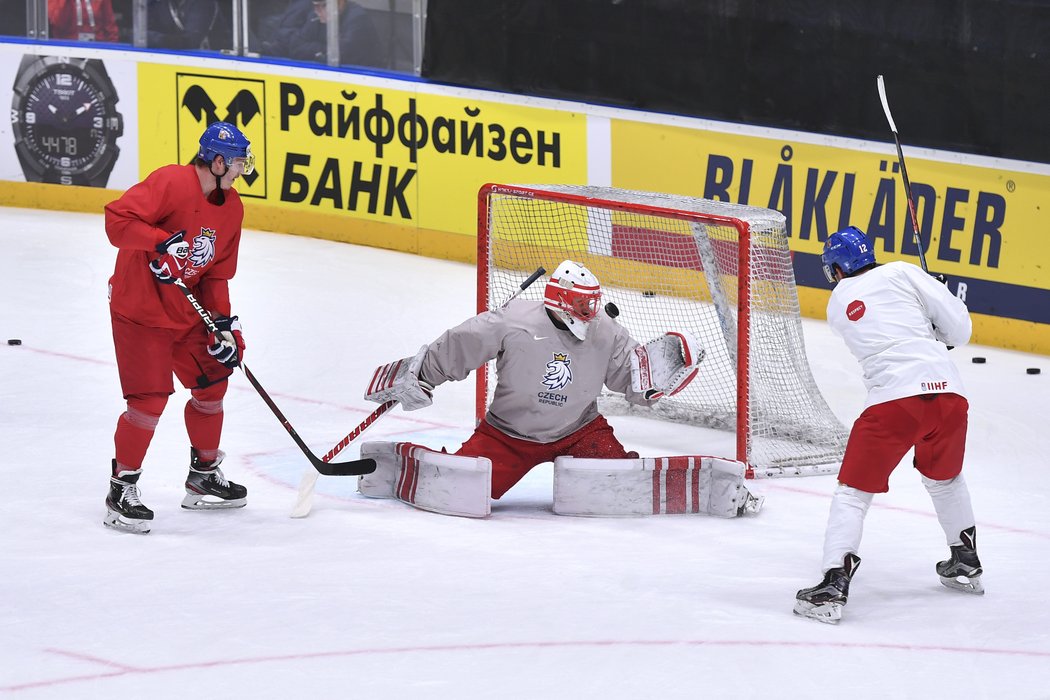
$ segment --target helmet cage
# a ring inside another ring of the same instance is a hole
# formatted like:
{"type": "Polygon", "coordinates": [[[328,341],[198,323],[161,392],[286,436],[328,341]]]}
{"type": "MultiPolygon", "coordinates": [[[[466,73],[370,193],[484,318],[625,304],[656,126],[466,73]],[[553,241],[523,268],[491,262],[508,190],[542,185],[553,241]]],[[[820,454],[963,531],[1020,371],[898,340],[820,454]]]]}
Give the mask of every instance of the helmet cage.
{"type": "Polygon", "coordinates": [[[560,265],[547,283],[544,294],[544,305],[559,313],[569,321],[574,319],[586,324],[593,320],[599,312],[602,293],[598,280],[587,268],[571,261],[566,261],[560,265]]]}

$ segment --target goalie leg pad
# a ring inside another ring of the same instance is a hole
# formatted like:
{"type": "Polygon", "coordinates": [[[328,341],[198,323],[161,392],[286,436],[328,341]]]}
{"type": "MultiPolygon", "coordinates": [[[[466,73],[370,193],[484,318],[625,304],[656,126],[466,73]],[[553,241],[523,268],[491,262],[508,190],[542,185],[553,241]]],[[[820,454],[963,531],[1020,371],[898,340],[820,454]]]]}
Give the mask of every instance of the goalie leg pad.
{"type": "Polygon", "coordinates": [[[377,471],[359,478],[358,489],[363,495],[380,498],[394,498],[420,509],[447,515],[482,518],[491,513],[491,462],[488,458],[451,455],[411,443],[373,442],[362,444],[361,456],[376,459],[377,471]]]}
{"type": "Polygon", "coordinates": [[[599,517],[699,513],[731,518],[746,512],[757,512],[761,505],[761,500],[752,496],[744,485],[745,463],[709,456],[678,456],[673,457],[630,459],[578,459],[570,457],[557,457],[554,469],[554,513],[562,515],[589,516],[599,517]]]}
{"type": "Polygon", "coordinates": [[[397,480],[400,463],[400,458],[395,447],[401,443],[387,442],[366,442],[361,445],[361,459],[370,458],[376,461],[376,470],[372,473],[360,476],[358,480],[358,492],[367,497],[374,498],[395,498],[395,485],[397,480]]]}

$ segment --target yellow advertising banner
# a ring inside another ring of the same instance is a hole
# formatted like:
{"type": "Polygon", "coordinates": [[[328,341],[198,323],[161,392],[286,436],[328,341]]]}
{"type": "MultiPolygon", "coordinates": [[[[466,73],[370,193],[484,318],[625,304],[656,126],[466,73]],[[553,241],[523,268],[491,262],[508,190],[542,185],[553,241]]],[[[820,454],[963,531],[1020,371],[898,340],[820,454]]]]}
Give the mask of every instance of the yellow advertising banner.
{"type": "MultiPolygon", "coordinates": [[[[811,293],[804,288],[828,289],[820,269],[819,255],[827,235],[851,224],[860,227],[874,240],[879,261],[904,260],[920,264],[897,156],[858,148],[720,132],[626,120],[612,120],[612,182],[615,187],[665,192],[779,209],[786,217],[804,314],[822,319],[827,293],[811,293]]],[[[1050,191],[1050,175],[908,156],[906,161],[929,270],[949,276],[951,290],[966,302],[972,313],[988,316],[975,320],[975,342],[1050,353],[1050,247],[1041,242],[1050,225],[1050,213],[1044,203],[1050,191]]]]}
{"type": "Polygon", "coordinates": [[[577,113],[343,82],[187,69],[177,65],[142,64],[139,81],[142,128],[140,164],[143,176],[161,164],[190,161],[195,154],[196,140],[210,120],[230,121],[242,129],[251,142],[257,171],[237,189],[249,200],[249,222],[254,207],[265,210],[268,223],[281,230],[461,259],[471,259],[475,244],[477,191],[485,182],[586,182],[586,116],[577,113]]]}

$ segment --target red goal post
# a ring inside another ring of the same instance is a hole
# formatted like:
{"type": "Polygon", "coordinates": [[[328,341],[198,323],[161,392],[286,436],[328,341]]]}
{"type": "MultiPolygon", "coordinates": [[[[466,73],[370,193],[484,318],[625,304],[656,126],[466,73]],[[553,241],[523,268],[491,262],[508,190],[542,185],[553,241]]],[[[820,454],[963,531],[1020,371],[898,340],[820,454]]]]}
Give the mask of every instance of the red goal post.
{"type": "MultiPolygon", "coordinates": [[[[736,459],[747,463],[751,476],[781,476],[828,473],[838,469],[848,432],[828,406],[815,383],[805,353],[800,310],[783,215],[773,210],[683,196],[580,185],[484,185],[478,195],[477,312],[497,308],[527,275],[540,266],[550,271],[565,258],[582,262],[602,283],[603,303],[613,301],[621,312],[617,320],[641,343],[674,329],[692,330],[707,353],[698,377],[683,391],[650,409],[629,405],[622,396],[606,392],[599,401],[605,415],[632,414],[735,431],[736,459]]],[[[477,420],[484,418],[493,385],[494,362],[477,372],[477,420]]],[[[532,285],[522,296],[542,299],[543,284],[532,285]]]]}

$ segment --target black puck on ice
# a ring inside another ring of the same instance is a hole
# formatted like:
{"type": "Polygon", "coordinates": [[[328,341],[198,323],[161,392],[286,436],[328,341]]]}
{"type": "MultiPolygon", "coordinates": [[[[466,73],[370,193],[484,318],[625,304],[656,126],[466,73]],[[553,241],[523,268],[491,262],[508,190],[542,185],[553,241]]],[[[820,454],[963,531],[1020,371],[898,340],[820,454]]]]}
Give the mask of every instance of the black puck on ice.
{"type": "Polygon", "coordinates": [[[621,314],[617,306],[612,302],[608,302],[604,307],[607,314],[611,318],[615,319],[621,314]]]}
{"type": "Polygon", "coordinates": [[[22,343],[21,339],[13,338],[12,339],[8,339],[7,344],[12,346],[17,345],[21,345],[22,343]]]}
{"type": "Polygon", "coordinates": [[[1037,367],[1026,368],[1026,373],[1030,375],[1036,375],[1041,373],[1041,369],[1037,367]]]}
{"type": "Polygon", "coordinates": [[[981,364],[986,363],[986,358],[984,357],[976,356],[972,358],[972,363],[977,364],[981,364]]]}

